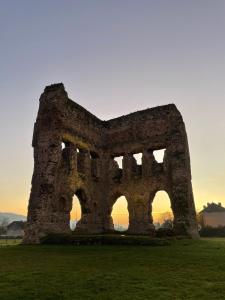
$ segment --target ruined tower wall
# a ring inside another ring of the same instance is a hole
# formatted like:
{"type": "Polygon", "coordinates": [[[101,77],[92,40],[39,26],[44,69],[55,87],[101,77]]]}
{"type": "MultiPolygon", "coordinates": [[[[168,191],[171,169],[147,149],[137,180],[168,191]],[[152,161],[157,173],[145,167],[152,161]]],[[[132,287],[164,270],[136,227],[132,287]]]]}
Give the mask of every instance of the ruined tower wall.
{"type": "Polygon", "coordinates": [[[77,225],[76,231],[91,233],[96,232],[107,232],[113,230],[113,222],[111,217],[112,207],[118,197],[122,195],[126,196],[128,202],[129,218],[129,227],[128,232],[135,234],[149,234],[154,235],[154,227],[151,214],[151,208],[155,193],[160,190],[165,190],[169,195],[174,216],[174,229],[177,234],[186,234],[197,237],[197,227],[191,181],[190,162],[187,139],[185,128],[181,115],[174,105],[168,105],[142,111],[107,121],[102,121],[68,98],[62,84],[55,84],[46,88],[40,99],[39,111],[35,125],[33,138],[34,156],[34,170],[28,210],[28,222],[24,242],[29,243],[38,243],[41,237],[50,232],[69,232],[70,214],[73,196],[77,195],[81,203],[82,216],[77,225]],[[153,151],[162,148],[166,149],[163,163],[157,163],[153,155],[153,151]],[[142,152],[142,164],[138,165],[132,154],[142,152]],[[123,155],[123,165],[121,170],[113,157],[123,155]]]}
{"type": "Polygon", "coordinates": [[[34,128],[33,142],[35,163],[32,181],[32,188],[29,202],[28,213],[28,224],[26,232],[26,238],[27,242],[36,242],[48,232],[68,232],[69,228],[70,212],[72,208],[72,197],[77,193],[81,202],[82,216],[81,229],[87,223],[91,226],[94,232],[96,231],[94,224],[103,223],[95,216],[99,215],[98,210],[101,206],[95,203],[101,202],[101,195],[100,193],[102,182],[98,181],[100,170],[99,158],[91,156],[101,152],[99,149],[102,143],[103,127],[101,121],[83,108],[69,99],[62,84],[47,87],[40,98],[40,104],[37,119],[34,128]],[[92,200],[96,196],[96,200],[92,200]],[[94,209],[94,205],[98,206],[94,209]]]}
{"type": "Polygon", "coordinates": [[[182,118],[175,105],[171,104],[166,106],[156,108],[130,114],[130,115],[119,118],[114,119],[106,122],[108,129],[106,135],[107,143],[107,147],[113,150],[116,154],[122,154],[124,150],[124,152],[130,152],[137,153],[142,151],[144,147],[154,150],[166,148],[166,147],[170,142],[170,138],[173,134],[174,126],[173,120],[175,115],[182,124],[182,118]]]}
{"type": "Polygon", "coordinates": [[[196,232],[195,213],[191,182],[190,162],[186,132],[182,117],[174,104],[164,106],[130,114],[130,115],[111,120],[106,123],[108,130],[106,134],[106,140],[108,141],[105,145],[107,150],[111,156],[123,156],[123,166],[120,172],[120,177],[115,180],[109,179],[108,207],[112,207],[118,195],[125,195],[128,202],[129,217],[130,219],[129,231],[133,233],[149,233],[152,229],[151,206],[155,195],[158,191],[163,190],[167,192],[171,200],[171,206],[174,213],[174,227],[177,232],[185,231],[186,224],[192,233],[196,232]],[[165,149],[165,158],[163,163],[157,163],[154,158],[153,151],[160,149],[165,149]],[[142,163],[139,167],[136,161],[132,155],[136,153],[142,154],[142,163]]]}
{"type": "Polygon", "coordinates": [[[64,120],[63,127],[63,133],[64,131],[63,137],[65,140],[72,139],[74,143],[76,143],[82,147],[87,149],[91,149],[98,148],[102,144],[103,132],[103,126],[101,121],[96,117],[71,100],[68,100],[65,108],[67,116],[64,120]]]}

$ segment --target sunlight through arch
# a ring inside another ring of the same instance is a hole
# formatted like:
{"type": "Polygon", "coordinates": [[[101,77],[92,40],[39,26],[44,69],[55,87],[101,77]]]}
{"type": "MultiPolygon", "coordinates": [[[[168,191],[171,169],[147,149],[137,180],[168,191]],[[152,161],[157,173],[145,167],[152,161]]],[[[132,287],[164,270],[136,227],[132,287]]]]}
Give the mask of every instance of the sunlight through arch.
{"type": "Polygon", "coordinates": [[[166,220],[170,220],[172,221],[174,217],[173,214],[171,207],[171,202],[168,193],[164,191],[158,191],[155,195],[152,204],[152,211],[153,223],[157,226],[158,226],[162,225],[165,221],[166,220]]]}
{"type": "Polygon", "coordinates": [[[127,206],[128,206],[128,203],[125,196],[120,196],[116,201],[113,206],[112,212],[111,217],[112,215],[114,225],[114,229],[118,231],[125,231],[128,229],[129,219],[129,214],[127,206]]]}
{"type": "Polygon", "coordinates": [[[70,228],[72,231],[75,230],[77,222],[81,219],[81,207],[79,199],[76,195],[74,195],[72,201],[72,209],[70,213],[70,228]]]}

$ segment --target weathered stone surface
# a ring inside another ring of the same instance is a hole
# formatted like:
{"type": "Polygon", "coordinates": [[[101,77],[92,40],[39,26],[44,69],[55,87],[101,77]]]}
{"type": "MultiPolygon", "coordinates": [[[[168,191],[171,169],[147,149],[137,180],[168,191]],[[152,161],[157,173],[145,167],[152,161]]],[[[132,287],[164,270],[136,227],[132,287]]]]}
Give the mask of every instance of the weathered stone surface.
{"type": "Polygon", "coordinates": [[[177,234],[184,234],[194,237],[198,237],[195,209],[192,190],[189,151],[185,127],[182,117],[175,105],[171,104],[141,111],[107,121],[102,121],[68,98],[64,88],[63,84],[55,84],[45,88],[45,92],[41,95],[39,110],[34,129],[33,141],[34,153],[34,170],[28,212],[28,220],[24,239],[24,243],[39,243],[41,237],[50,232],[56,232],[60,233],[69,231],[70,213],[72,206],[72,199],[75,193],[80,200],[82,216],[75,230],[90,233],[101,233],[113,230],[113,224],[111,214],[113,205],[119,196],[124,195],[128,201],[129,221],[128,232],[132,234],[147,234],[154,235],[154,227],[151,214],[152,202],[157,191],[165,190],[169,195],[174,216],[174,229],[177,234]],[[166,149],[163,163],[157,163],[152,152],[159,149],[166,149]],[[123,155],[123,167],[121,170],[113,158],[123,155]],[[137,165],[133,154],[142,153],[142,165],[137,165]]]}

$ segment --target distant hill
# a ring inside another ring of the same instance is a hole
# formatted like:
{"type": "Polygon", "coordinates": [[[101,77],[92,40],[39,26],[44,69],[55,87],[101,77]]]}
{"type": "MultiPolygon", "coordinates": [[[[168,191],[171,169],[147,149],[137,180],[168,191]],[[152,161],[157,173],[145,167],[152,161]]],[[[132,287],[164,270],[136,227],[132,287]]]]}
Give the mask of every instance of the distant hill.
{"type": "Polygon", "coordinates": [[[26,221],[27,217],[26,219],[26,216],[13,213],[4,212],[0,212],[0,222],[5,219],[7,219],[8,223],[10,223],[14,221],[26,221]]]}

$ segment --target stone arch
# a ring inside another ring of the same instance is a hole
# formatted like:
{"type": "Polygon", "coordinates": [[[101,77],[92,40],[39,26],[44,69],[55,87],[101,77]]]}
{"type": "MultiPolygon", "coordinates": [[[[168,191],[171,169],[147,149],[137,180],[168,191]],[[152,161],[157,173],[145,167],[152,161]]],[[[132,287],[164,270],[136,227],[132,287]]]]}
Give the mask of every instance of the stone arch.
{"type": "MultiPolygon", "coordinates": [[[[114,224],[112,215],[113,209],[113,207],[119,198],[123,196],[125,197],[127,204],[128,218],[130,214],[129,209],[129,200],[128,196],[126,192],[125,193],[121,190],[120,189],[116,189],[110,192],[108,196],[108,200],[105,205],[105,211],[104,216],[105,214],[104,221],[104,231],[106,232],[110,232],[114,231],[114,224]]],[[[129,223],[129,218],[128,220],[128,225],[129,223]]]]}
{"type": "Polygon", "coordinates": [[[70,228],[73,232],[75,229],[77,224],[81,218],[82,214],[80,201],[76,194],[75,193],[72,199],[72,205],[70,213],[70,228]]]}
{"type": "Polygon", "coordinates": [[[151,193],[150,192],[149,205],[150,209],[150,213],[151,221],[155,223],[158,222],[161,224],[162,223],[164,219],[172,219],[173,222],[174,218],[174,211],[172,205],[172,200],[170,196],[170,195],[166,189],[158,189],[151,193]],[[159,203],[156,203],[158,197],[159,197],[163,197],[163,201],[162,199],[160,201],[165,203],[166,201],[167,206],[165,209],[164,215],[163,212],[163,208],[159,209],[160,205],[157,204],[159,203]],[[156,216],[157,211],[159,213],[161,213],[161,216],[156,216]],[[154,206],[157,205],[158,209],[155,209],[154,206]]]}
{"type": "Polygon", "coordinates": [[[80,203],[82,216],[84,214],[90,213],[89,212],[89,197],[87,193],[84,188],[81,188],[77,189],[75,193],[74,193],[77,197],[80,203]]]}
{"type": "Polygon", "coordinates": [[[117,188],[115,192],[114,190],[110,195],[109,199],[110,209],[111,210],[110,213],[111,213],[113,205],[116,203],[117,199],[123,196],[125,196],[127,199],[127,197],[126,193],[124,193],[119,189],[118,191],[117,188]]]}
{"type": "MultiPolygon", "coordinates": [[[[91,211],[90,206],[90,199],[89,195],[84,188],[79,188],[75,191],[74,195],[76,195],[80,204],[81,210],[81,217],[79,221],[77,222],[76,227],[74,231],[85,231],[89,228],[88,227],[90,216],[91,211]]],[[[71,204],[71,211],[72,209],[72,202],[71,204]]]]}
{"type": "Polygon", "coordinates": [[[114,229],[116,231],[125,231],[128,229],[129,223],[129,216],[128,201],[125,195],[121,195],[115,199],[113,206],[112,205],[111,216],[112,220],[114,229]]]}

